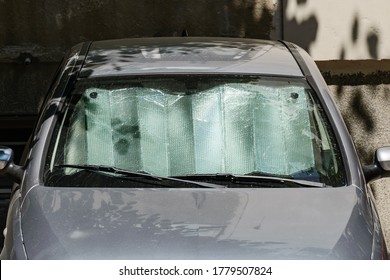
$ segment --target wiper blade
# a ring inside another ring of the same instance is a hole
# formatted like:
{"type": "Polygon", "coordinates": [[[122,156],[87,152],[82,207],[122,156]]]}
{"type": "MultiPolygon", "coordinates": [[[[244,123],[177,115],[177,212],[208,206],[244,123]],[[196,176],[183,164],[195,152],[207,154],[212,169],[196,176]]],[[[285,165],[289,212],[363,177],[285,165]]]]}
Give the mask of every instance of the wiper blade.
{"type": "Polygon", "coordinates": [[[61,165],[57,165],[53,167],[62,168],[71,168],[83,170],[96,171],[100,171],[105,172],[122,175],[127,175],[135,177],[149,178],[157,180],[163,180],[160,177],[149,174],[145,172],[135,172],[111,166],[101,165],[91,165],[67,164],[63,164],[61,165]]]}
{"type": "MultiPolygon", "coordinates": [[[[89,165],[67,164],[58,165],[53,166],[59,168],[71,168],[83,170],[105,172],[109,173],[122,175],[126,177],[126,179],[132,178],[132,177],[148,179],[163,182],[161,181],[177,182],[187,184],[194,186],[205,188],[220,188],[225,187],[220,185],[194,181],[172,177],[159,176],[153,175],[149,173],[141,171],[139,172],[131,171],[124,169],[116,167],[103,165],[89,165]]],[[[180,186],[169,185],[169,187],[178,187],[180,186]]]]}
{"type": "Polygon", "coordinates": [[[227,173],[217,173],[215,174],[192,174],[184,176],[175,176],[175,178],[195,180],[211,180],[229,182],[238,184],[243,183],[262,183],[279,184],[284,187],[308,187],[323,188],[328,186],[323,183],[319,182],[303,180],[284,177],[256,175],[238,175],[227,173]]]}

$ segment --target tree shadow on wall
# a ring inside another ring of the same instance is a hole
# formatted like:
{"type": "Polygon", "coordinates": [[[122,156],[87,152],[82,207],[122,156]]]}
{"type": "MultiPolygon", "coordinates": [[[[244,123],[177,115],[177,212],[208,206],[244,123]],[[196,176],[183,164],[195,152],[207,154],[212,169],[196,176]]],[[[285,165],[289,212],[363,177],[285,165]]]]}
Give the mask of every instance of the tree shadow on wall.
{"type": "Polygon", "coordinates": [[[369,148],[370,146],[365,139],[369,139],[371,135],[375,133],[375,122],[373,118],[372,113],[368,108],[368,104],[364,100],[364,95],[370,92],[364,92],[361,88],[357,88],[351,92],[351,100],[348,107],[344,109],[343,113],[343,117],[347,127],[349,131],[353,131],[352,126],[353,128],[354,123],[358,122],[360,128],[357,133],[361,133],[360,137],[357,135],[353,135],[352,134],[353,138],[359,138],[366,141],[354,141],[355,143],[358,154],[363,164],[370,164],[372,160],[373,150],[369,148]]]}
{"type": "MultiPolygon", "coordinates": [[[[286,12],[290,3],[290,6],[292,1],[284,0],[282,6],[283,7],[279,7],[283,16],[283,39],[294,43],[298,43],[300,47],[301,47],[309,53],[310,51],[311,44],[315,42],[317,36],[319,23],[316,16],[314,13],[306,19],[302,21],[298,21],[296,16],[292,18],[287,18],[286,12]]],[[[297,0],[298,8],[303,8],[307,4],[307,0],[297,0]]]]}
{"type": "MultiPolygon", "coordinates": [[[[344,88],[345,85],[356,86],[356,89],[352,91],[352,97],[348,107],[344,109],[344,113],[343,116],[348,128],[352,127],[352,122],[359,122],[361,129],[361,133],[366,134],[361,136],[362,139],[370,139],[370,135],[376,135],[376,123],[371,111],[366,108],[370,108],[367,102],[368,98],[364,99],[364,95],[370,94],[371,95],[375,94],[375,86],[383,83],[384,73],[378,71],[375,73],[363,73],[361,70],[356,73],[346,73],[342,75],[342,79],[338,78],[337,81],[336,97],[341,100],[344,96],[345,93],[344,88]],[[366,92],[360,88],[363,85],[372,85],[366,92]]],[[[379,58],[378,51],[379,36],[375,31],[377,27],[371,27],[371,31],[364,33],[361,29],[361,17],[356,13],[353,20],[351,31],[350,44],[354,47],[358,45],[360,41],[364,40],[371,59],[376,60],[379,58]]],[[[355,142],[359,156],[364,163],[370,163],[372,159],[372,155],[374,151],[375,147],[370,149],[369,140],[362,142],[355,142]]],[[[339,59],[342,61],[348,59],[348,49],[343,45],[340,50],[339,59]]]]}
{"type": "Polygon", "coordinates": [[[159,22],[159,28],[154,32],[153,36],[179,36],[183,34],[182,30],[186,30],[185,35],[194,36],[225,37],[232,37],[264,39],[270,39],[270,35],[273,29],[273,22],[274,12],[265,4],[260,1],[253,0],[233,1],[235,0],[195,1],[177,1],[173,0],[169,2],[174,5],[168,7],[166,11],[167,15],[172,15],[169,24],[160,16],[154,19],[159,22]]]}
{"type": "Polygon", "coordinates": [[[223,16],[219,18],[219,27],[220,25],[219,35],[230,37],[241,37],[263,39],[270,39],[270,36],[273,29],[273,21],[274,13],[265,5],[261,5],[255,0],[243,0],[240,5],[236,5],[236,1],[226,0],[222,6],[215,7],[216,13],[223,16]]]}

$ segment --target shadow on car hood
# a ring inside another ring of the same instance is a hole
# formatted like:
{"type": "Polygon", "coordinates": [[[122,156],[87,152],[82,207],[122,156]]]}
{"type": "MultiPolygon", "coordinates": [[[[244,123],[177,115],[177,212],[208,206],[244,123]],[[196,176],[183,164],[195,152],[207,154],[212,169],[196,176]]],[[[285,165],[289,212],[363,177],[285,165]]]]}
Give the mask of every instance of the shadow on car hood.
{"type": "Polygon", "coordinates": [[[33,259],[327,259],[340,258],[345,259],[370,258],[372,237],[370,232],[371,224],[366,219],[367,215],[360,208],[359,190],[354,187],[316,189],[308,188],[274,189],[162,189],[55,188],[38,186],[30,191],[23,204],[22,217],[22,231],[28,258],[33,259]]]}

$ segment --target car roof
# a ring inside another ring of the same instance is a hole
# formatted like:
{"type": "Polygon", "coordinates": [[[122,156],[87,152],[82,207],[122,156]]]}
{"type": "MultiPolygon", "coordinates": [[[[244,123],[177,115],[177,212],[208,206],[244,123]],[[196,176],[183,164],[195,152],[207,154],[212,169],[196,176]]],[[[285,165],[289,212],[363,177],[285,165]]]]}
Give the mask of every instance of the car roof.
{"type": "Polygon", "coordinates": [[[137,75],[162,74],[260,74],[275,76],[292,76],[303,77],[302,72],[288,48],[282,42],[252,39],[232,38],[213,38],[179,37],[163,38],[149,38],[123,39],[92,42],[88,51],[84,65],[80,73],[80,77],[91,77],[137,75]]]}

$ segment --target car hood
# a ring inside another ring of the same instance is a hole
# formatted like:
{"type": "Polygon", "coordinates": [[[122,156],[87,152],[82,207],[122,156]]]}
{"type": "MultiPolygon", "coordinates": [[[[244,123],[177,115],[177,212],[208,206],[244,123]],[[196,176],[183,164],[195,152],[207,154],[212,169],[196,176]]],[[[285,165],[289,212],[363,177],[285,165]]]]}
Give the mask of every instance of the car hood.
{"type": "Polygon", "coordinates": [[[59,188],[36,186],[25,197],[22,207],[22,230],[26,253],[29,259],[297,259],[370,258],[372,237],[370,230],[372,226],[367,214],[361,206],[360,190],[354,187],[328,188],[236,189],[157,189],[59,188]]]}

